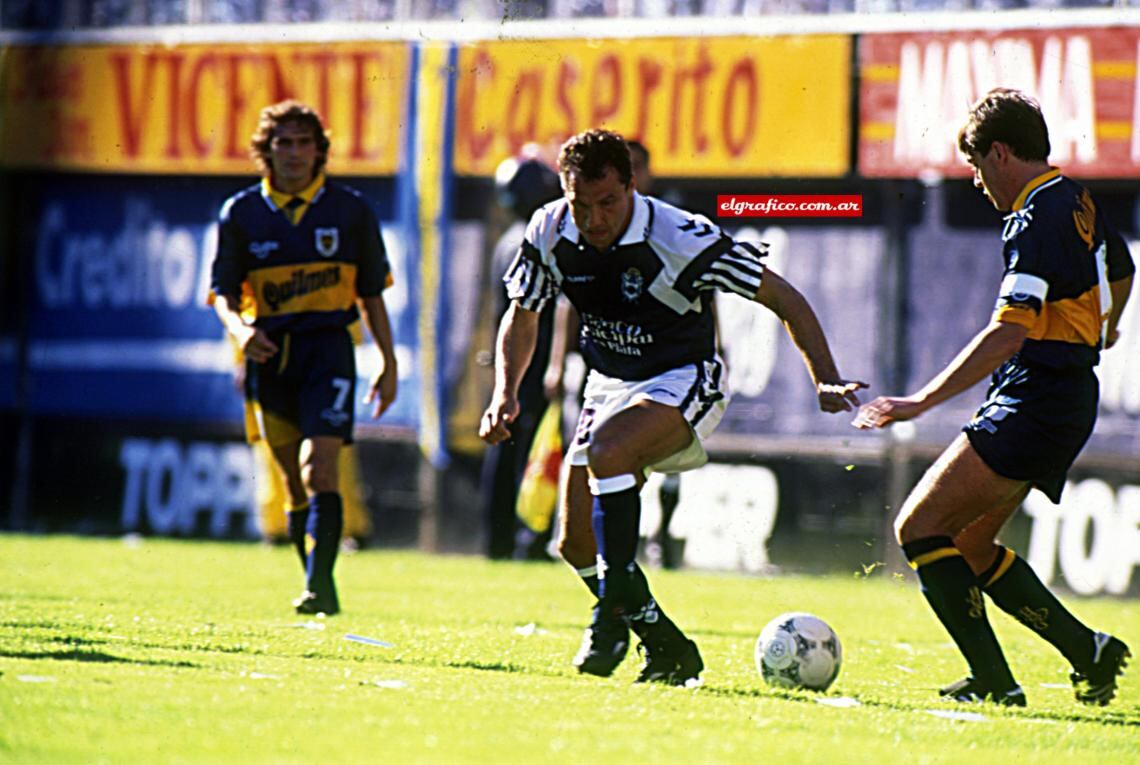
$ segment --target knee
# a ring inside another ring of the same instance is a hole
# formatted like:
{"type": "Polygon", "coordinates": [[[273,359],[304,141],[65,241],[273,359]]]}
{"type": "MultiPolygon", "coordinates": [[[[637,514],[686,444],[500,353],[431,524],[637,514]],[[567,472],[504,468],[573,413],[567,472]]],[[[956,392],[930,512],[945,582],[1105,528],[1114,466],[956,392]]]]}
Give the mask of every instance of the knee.
{"type": "Polygon", "coordinates": [[[302,476],[306,489],[312,494],[338,491],[338,485],[337,464],[335,459],[324,459],[313,456],[302,467],[302,476]]]}
{"type": "Polygon", "coordinates": [[[922,514],[907,503],[900,512],[894,523],[895,540],[900,546],[931,535],[925,528],[922,514]]]}
{"type": "Polygon", "coordinates": [[[894,536],[896,543],[901,546],[910,540],[906,535],[906,518],[900,513],[895,519],[893,526],[894,536]]]}
{"type": "Polygon", "coordinates": [[[587,454],[590,471],[596,476],[600,478],[636,472],[636,467],[629,458],[626,452],[617,440],[603,437],[594,437],[588,448],[587,454]]]}
{"type": "Polygon", "coordinates": [[[564,535],[558,542],[558,553],[565,562],[576,569],[586,568],[596,563],[596,546],[586,543],[580,538],[564,535]]]}

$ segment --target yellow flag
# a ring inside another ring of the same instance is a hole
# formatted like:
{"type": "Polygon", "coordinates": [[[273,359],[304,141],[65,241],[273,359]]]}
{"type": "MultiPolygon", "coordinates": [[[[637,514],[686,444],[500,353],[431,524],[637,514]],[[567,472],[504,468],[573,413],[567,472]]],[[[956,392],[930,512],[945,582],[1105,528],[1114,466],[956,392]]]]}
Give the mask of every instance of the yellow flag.
{"type": "Polygon", "coordinates": [[[533,441],[517,498],[516,513],[520,520],[535,533],[542,533],[550,528],[558,497],[558,482],[562,459],[561,416],[561,404],[552,402],[547,408],[541,420],[533,441]]]}

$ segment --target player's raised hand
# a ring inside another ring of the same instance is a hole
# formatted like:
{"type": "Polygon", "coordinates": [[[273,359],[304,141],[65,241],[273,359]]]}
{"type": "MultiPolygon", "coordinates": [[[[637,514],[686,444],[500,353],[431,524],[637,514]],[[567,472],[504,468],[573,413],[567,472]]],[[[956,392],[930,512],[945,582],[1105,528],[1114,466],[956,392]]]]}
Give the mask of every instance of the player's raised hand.
{"type": "Polygon", "coordinates": [[[857,395],[857,391],[868,387],[867,382],[840,380],[836,382],[821,382],[816,385],[818,399],[821,411],[832,413],[851,411],[859,406],[860,401],[857,395]]]}
{"type": "Polygon", "coordinates": [[[512,424],[517,417],[520,410],[520,406],[515,396],[495,396],[485,412],[480,422],[479,433],[480,438],[493,445],[509,439],[511,435],[508,425],[512,424]]]}
{"type": "Polygon", "coordinates": [[[243,325],[234,332],[234,337],[246,357],[257,363],[264,363],[274,356],[278,351],[278,346],[270,340],[268,336],[261,330],[255,327],[247,325],[243,325]]]}
{"type": "Polygon", "coordinates": [[[869,429],[882,428],[895,422],[910,420],[922,414],[926,407],[913,398],[909,397],[878,397],[871,402],[861,407],[855,419],[852,424],[859,429],[869,429]]]}
{"type": "Polygon", "coordinates": [[[375,408],[373,414],[374,419],[380,418],[396,399],[398,375],[394,356],[389,363],[385,363],[383,369],[375,375],[369,390],[364,400],[365,405],[375,401],[375,408]]]}

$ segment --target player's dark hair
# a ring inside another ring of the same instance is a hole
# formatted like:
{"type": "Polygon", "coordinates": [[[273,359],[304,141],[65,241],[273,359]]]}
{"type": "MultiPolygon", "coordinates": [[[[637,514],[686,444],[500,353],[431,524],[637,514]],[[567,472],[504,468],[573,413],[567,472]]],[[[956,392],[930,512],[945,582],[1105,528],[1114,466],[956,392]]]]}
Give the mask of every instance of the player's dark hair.
{"type": "Polygon", "coordinates": [[[573,136],[562,145],[558,160],[558,168],[561,175],[565,176],[572,172],[577,172],[584,180],[598,180],[604,176],[609,167],[614,169],[623,185],[628,187],[632,177],[631,160],[628,146],[622,136],[606,129],[591,129],[573,136]]]}
{"type": "Polygon", "coordinates": [[[257,127],[250,139],[250,155],[263,175],[267,176],[271,173],[270,145],[278,128],[283,124],[291,122],[312,129],[318,154],[314,169],[315,173],[320,171],[326,164],[330,141],[326,134],[320,117],[314,109],[298,101],[290,99],[267,106],[261,110],[257,127]]]}
{"type": "Polygon", "coordinates": [[[971,107],[967,121],[958,134],[959,151],[968,156],[975,153],[982,157],[986,156],[995,142],[1006,144],[1015,156],[1025,161],[1047,161],[1051,149],[1047,126],[1038,102],[1021,91],[1007,88],[995,88],[987,93],[971,107]]]}

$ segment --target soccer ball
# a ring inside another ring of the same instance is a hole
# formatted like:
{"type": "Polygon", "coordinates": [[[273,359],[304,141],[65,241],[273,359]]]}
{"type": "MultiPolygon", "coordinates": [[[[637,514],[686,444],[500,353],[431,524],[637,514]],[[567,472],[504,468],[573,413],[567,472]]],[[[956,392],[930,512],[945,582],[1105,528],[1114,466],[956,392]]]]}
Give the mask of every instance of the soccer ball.
{"type": "Polygon", "coordinates": [[[774,618],[762,631],[755,645],[755,661],[758,671],[769,686],[785,688],[803,688],[822,691],[828,688],[836,678],[841,667],[842,651],[838,637],[828,624],[816,616],[805,613],[786,613],[774,618]]]}

